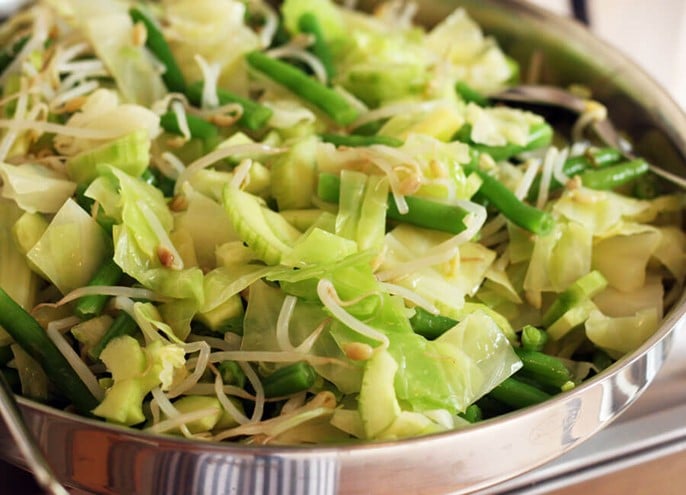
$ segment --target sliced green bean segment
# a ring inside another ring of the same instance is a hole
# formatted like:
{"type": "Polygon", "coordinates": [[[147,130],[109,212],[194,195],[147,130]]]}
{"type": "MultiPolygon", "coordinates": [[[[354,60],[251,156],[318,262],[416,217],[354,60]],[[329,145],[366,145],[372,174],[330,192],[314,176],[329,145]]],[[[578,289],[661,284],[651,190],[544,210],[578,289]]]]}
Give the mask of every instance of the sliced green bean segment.
{"type": "Polygon", "coordinates": [[[471,140],[471,126],[467,124],[462,126],[455,136],[456,139],[470,144],[471,148],[481,153],[488,154],[496,161],[506,160],[523,152],[538,149],[547,146],[551,143],[553,135],[552,127],[546,123],[541,123],[530,126],[529,137],[526,145],[522,145],[509,143],[501,146],[494,146],[476,143],[471,140]]]}
{"type": "MultiPolygon", "coordinates": [[[[82,318],[90,318],[100,314],[109,297],[108,295],[87,295],[78,299],[75,305],[74,311],[76,315],[82,318]]],[[[115,263],[113,259],[108,259],[98,270],[89,282],[87,286],[109,286],[117,284],[123,275],[121,268],[115,263]]]]}
{"type": "Polygon", "coordinates": [[[319,176],[317,193],[319,198],[330,203],[338,203],[340,194],[340,178],[336,175],[328,173],[321,173],[319,176]]]}
{"type": "Polygon", "coordinates": [[[522,329],[521,338],[522,349],[529,351],[541,351],[548,340],[548,334],[544,331],[530,325],[527,325],[522,329]]]}
{"type": "Polygon", "coordinates": [[[585,171],[580,176],[583,186],[591,189],[604,190],[610,190],[632,181],[649,171],[649,166],[647,162],[641,159],[635,159],[619,164],[606,167],[601,169],[585,171]]]}
{"type": "Polygon", "coordinates": [[[244,388],[246,382],[246,378],[245,374],[238,363],[235,361],[223,361],[218,365],[218,370],[222,378],[224,384],[236,386],[240,388],[244,388]]]}
{"type": "Polygon", "coordinates": [[[135,334],[139,327],[133,318],[127,312],[121,311],[106,331],[99,343],[92,348],[89,353],[93,359],[97,359],[110,341],[118,337],[126,335],[131,336],[135,334]]]}
{"type": "Polygon", "coordinates": [[[455,85],[455,89],[458,94],[465,102],[469,103],[471,102],[483,107],[489,106],[493,103],[484,95],[463,81],[458,81],[455,85]]]}
{"type": "Polygon", "coordinates": [[[532,351],[519,348],[514,349],[523,364],[522,370],[527,375],[542,385],[547,385],[558,388],[567,387],[572,380],[571,373],[559,359],[544,353],[537,351],[532,351]]]}
{"type": "Polygon", "coordinates": [[[316,16],[310,12],[303,13],[298,21],[298,26],[300,31],[312,35],[314,42],[308,49],[321,61],[329,80],[335,76],[335,69],[331,52],[328,45],[325,40],[324,34],[321,26],[316,16]]]}
{"type": "Polygon", "coordinates": [[[480,407],[476,404],[471,404],[465,409],[464,413],[460,413],[459,416],[471,423],[475,423],[481,421],[483,418],[483,413],[480,407]]]}
{"type": "Polygon", "coordinates": [[[597,350],[593,353],[592,360],[593,365],[596,367],[597,372],[601,372],[613,364],[614,360],[604,351],[600,350],[597,350]]]}
{"type": "Polygon", "coordinates": [[[519,409],[538,404],[550,399],[551,395],[535,387],[513,377],[509,377],[489,392],[489,396],[515,409],[519,409]]]}
{"type": "Polygon", "coordinates": [[[316,380],[317,374],[312,366],[302,361],[280,368],[263,380],[263,385],[265,396],[269,398],[285,396],[304,391],[313,386],[316,380]]]}
{"type": "MultiPolygon", "coordinates": [[[[188,125],[188,129],[192,138],[197,138],[205,140],[216,138],[218,134],[218,130],[216,126],[199,117],[194,115],[186,114],[186,120],[188,125]]],[[[178,121],[177,115],[173,112],[169,111],[164,114],[160,117],[160,126],[167,132],[179,135],[182,135],[182,131],[178,121]]]]}
{"type": "MultiPolygon", "coordinates": [[[[564,175],[571,178],[589,169],[599,168],[614,164],[621,160],[622,156],[620,152],[613,148],[599,148],[597,149],[589,149],[584,154],[572,157],[566,160],[562,168],[564,175]]],[[[530,188],[527,197],[529,201],[535,201],[539,194],[541,178],[538,174],[530,188]]],[[[552,175],[549,187],[549,191],[554,191],[564,186],[552,175]]]]}
{"type": "MultiPolygon", "coordinates": [[[[251,130],[258,130],[262,128],[267,124],[273,113],[271,109],[254,101],[217,87],[217,97],[220,105],[226,105],[231,103],[235,103],[241,106],[243,111],[237,123],[251,130]]],[[[189,99],[194,105],[199,106],[202,100],[202,94],[204,86],[204,82],[200,81],[187,86],[186,94],[189,99]]]]}
{"type": "Polygon", "coordinates": [[[340,125],[349,125],[358,117],[359,112],[343,95],[317,81],[295,67],[287,63],[269,56],[259,51],[252,51],[245,56],[249,65],[277,83],[285,87],[298,96],[318,108],[327,115],[336,123],[340,125]]]}
{"type": "Polygon", "coordinates": [[[559,294],[545,313],[542,320],[543,325],[547,327],[556,321],[561,317],[575,305],[585,300],[592,298],[607,286],[607,280],[600,272],[593,270],[578,279],[565,290],[559,294]]]}
{"type": "MultiPolygon", "coordinates": [[[[399,212],[393,196],[389,194],[388,201],[387,218],[397,221],[435,230],[457,234],[465,230],[464,219],[468,213],[459,206],[440,203],[422,198],[411,196],[404,197],[408,207],[408,212],[403,214],[399,212]]],[[[337,203],[339,199],[340,181],[338,176],[327,173],[320,173],[317,193],[320,199],[328,202],[337,203]]]]}
{"type": "Polygon", "coordinates": [[[440,315],[435,315],[419,307],[415,307],[415,314],[409,319],[414,332],[430,340],[436,339],[448,330],[454,327],[458,322],[451,318],[440,315]]]}
{"type": "Polygon", "coordinates": [[[360,147],[375,145],[384,145],[394,147],[398,147],[403,145],[403,141],[399,139],[390,136],[378,135],[365,136],[361,135],[348,135],[326,134],[321,134],[322,141],[331,143],[337,146],[360,147]]]}
{"type": "Polygon", "coordinates": [[[465,165],[465,170],[469,172],[478,174],[482,181],[479,191],[487,200],[511,222],[535,234],[544,235],[551,231],[554,225],[554,220],[551,214],[538,209],[519,200],[511,190],[495,178],[473,165],[465,165]]]}
{"type": "Polygon", "coordinates": [[[133,21],[142,23],[145,27],[147,32],[146,41],[146,45],[155,57],[161,62],[165,69],[162,75],[162,79],[169,91],[183,93],[186,87],[185,80],[181,71],[162,32],[154,20],[152,19],[140,9],[134,7],[129,10],[129,15],[133,21]]]}
{"type": "Polygon", "coordinates": [[[87,414],[98,405],[98,401],[71,366],[37,321],[11,298],[4,290],[0,287],[0,324],[21,348],[37,361],[58,390],[82,413],[87,414]]]}

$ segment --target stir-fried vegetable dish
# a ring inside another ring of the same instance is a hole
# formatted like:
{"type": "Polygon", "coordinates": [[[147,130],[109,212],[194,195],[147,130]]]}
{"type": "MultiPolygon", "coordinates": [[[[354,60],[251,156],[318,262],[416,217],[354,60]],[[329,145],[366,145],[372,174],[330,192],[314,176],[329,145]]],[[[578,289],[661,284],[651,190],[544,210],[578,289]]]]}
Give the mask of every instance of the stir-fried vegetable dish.
{"type": "Polygon", "coordinates": [[[460,8],[431,29],[414,26],[412,4],[392,1],[367,14],[328,1],[287,0],[277,9],[260,0],[163,0],[155,3],[96,0],[44,0],[15,15],[0,28],[0,371],[20,395],[86,416],[155,433],[256,444],[307,444],[402,438],[460,428],[564,394],[647,341],[681,293],[686,266],[686,238],[681,226],[684,195],[653,177],[645,160],[593,143],[587,128],[605,109],[593,100],[574,125],[565,127],[525,109],[494,103],[490,96],[519,81],[521,68],[460,8]]]}

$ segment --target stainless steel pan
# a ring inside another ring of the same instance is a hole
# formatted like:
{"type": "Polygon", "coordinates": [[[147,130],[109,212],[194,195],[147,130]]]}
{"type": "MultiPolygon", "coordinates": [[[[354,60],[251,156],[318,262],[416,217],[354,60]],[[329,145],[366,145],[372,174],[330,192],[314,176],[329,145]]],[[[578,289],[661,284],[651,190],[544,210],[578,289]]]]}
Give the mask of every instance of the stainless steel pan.
{"type": "MultiPolygon", "coordinates": [[[[570,450],[609,424],[638,397],[655,376],[670,349],[675,328],[681,325],[686,307],[683,297],[650,341],[593,380],[546,403],[463,430],[397,442],[309,448],[259,447],[203,443],[145,434],[72,415],[20,399],[25,416],[62,482],[84,492],[128,494],[230,494],[437,493],[466,493],[523,473],[570,450]]],[[[558,84],[583,83],[591,87],[596,97],[608,106],[612,119],[632,138],[639,153],[672,172],[686,174],[686,117],[662,89],[631,62],[572,22],[512,0],[419,1],[421,22],[432,24],[456,7],[463,4],[487,32],[496,35],[506,50],[524,63],[536,57],[541,63],[541,82],[558,84]]],[[[0,456],[22,464],[5,430],[0,428],[0,456]]]]}

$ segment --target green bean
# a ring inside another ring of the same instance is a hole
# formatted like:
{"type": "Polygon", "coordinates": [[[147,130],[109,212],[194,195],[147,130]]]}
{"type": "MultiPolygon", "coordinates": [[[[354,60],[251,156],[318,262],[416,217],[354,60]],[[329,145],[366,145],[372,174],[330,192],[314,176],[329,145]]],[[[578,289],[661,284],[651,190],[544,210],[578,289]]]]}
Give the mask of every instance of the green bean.
{"type": "Polygon", "coordinates": [[[556,321],[574,306],[585,300],[592,298],[607,286],[607,281],[600,272],[594,270],[582,276],[573,283],[565,290],[559,294],[544,314],[542,320],[543,326],[547,327],[556,321]]]}
{"type": "Polygon", "coordinates": [[[349,125],[357,118],[359,111],[341,94],[310,77],[296,67],[258,51],[252,51],[245,56],[249,65],[277,83],[285,87],[298,96],[318,108],[331,118],[334,122],[340,125],[349,125]]]}
{"type": "Polygon", "coordinates": [[[313,43],[308,49],[319,59],[323,66],[330,81],[335,75],[335,69],[331,52],[326,42],[322,28],[316,16],[311,12],[306,12],[299,17],[298,26],[301,32],[310,34],[314,39],[313,43]]]}
{"type": "MultiPolygon", "coordinates": [[[[235,103],[241,106],[243,110],[241,116],[238,120],[238,124],[252,130],[258,130],[264,127],[270,119],[273,113],[271,109],[252,100],[240,96],[217,87],[217,97],[220,104],[223,105],[235,103]]],[[[190,101],[197,106],[201,104],[204,82],[200,81],[187,86],[186,94],[190,101]]]]}
{"type": "Polygon", "coordinates": [[[592,358],[592,362],[598,372],[600,372],[612,365],[614,361],[606,352],[598,349],[593,354],[592,358]]]}
{"type": "Polygon", "coordinates": [[[490,106],[492,103],[488,98],[472,87],[463,81],[458,81],[455,85],[455,89],[458,94],[465,102],[469,103],[471,102],[483,107],[490,106]]]}
{"type": "Polygon", "coordinates": [[[403,142],[402,140],[389,136],[377,135],[366,136],[360,135],[349,135],[323,134],[321,136],[323,142],[331,143],[337,146],[359,147],[375,145],[379,144],[394,147],[402,146],[403,142]]]}
{"type": "Polygon", "coordinates": [[[224,384],[236,386],[240,388],[244,388],[246,382],[246,378],[245,374],[238,363],[235,361],[227,361],[229,360],[220,362],[218,369],[224,384]]]}
{"type": "MultiPolygon", "coordinates": [[[[563,165],[562,170],[565,176],[572,177],[581,173],[590,168],[598,168],[617,163],[622,157],[621,153],[617,150],[613,148],[597,148],[595,149],[590,149],[581,155],[575,156],[567,159],[563,165]]],[[[529,190],[527,197],[529,201],[535,201],[539,194],[541,178],[539,174],[534,180],[529,190]]],[[[552,175],[548,190],[553,191],[565,186],[552,175]]]]}
{"type": "Polygon", "coordinates": [[[489,392],[488,396],[493,398],[515,409],[519,409],[538,404],[550,399],[551,395],[535,387],[510,376],[489,392]]]}
{"type": "Polygon", "coordinates": [[[523,350],[532,351],[541,351],[548,339],[548,334],[544,331],[530,325],[526,325],[522,330],[521,335],[521,342],[523,350]]]}
{"type": "Polygon", "coordinates": [[[658,178],[655,174],[646,174],[638,177],[633,186],[632,192],[633,196],[639,199],[653,199],[660,195],[660,188],[658,178]]]}
{"type": "Polygon", "coordinates": [[[141,177],[149,184],[153,185],[163,193],[164,197],[169,198],[174,195],[175,181],[161,173],[157,168],[146,168],[141,177]]]}
{"type": "MultiPolygon", "coordinates": [[[[80,207],[90,215],[93,213],[93,207],[95,203],[94,199],[85,196],[85,192],[88,188],[88,184],[77,184],[75,195],[75,200],[80,207]]],[[[105,213],[103,208],[97,208],[95,220],[107,233],[111,235],[112,229],[116,222],[116,220],[105,213]]]]}
{"type": "Polygon", "coordinates": [[[464,412],[458,415],[470,423],[475,423],[481,421],[483,418],[483,413],[480,407],[476,404],[471,404],[466,408],[464,412]]]}
{"type": "Polygon", "coordinates": [[[453,138],[467,143],[475,150],[480,153],[488,154],[496,161],[506,160],[525,151],[529,151],[544,147],[551,143],[553,134],[553,129],[545,122],[532,125],[530,129],[528,140],[526,144],[522,145],[510,143],[498,146],[487,145],[479,143],[475,143],[471,138],[471,127],[469,124],[463,125],[453,138]]]}
{"type": "MultiPolygon", "coordinates": [[[[186,118],[191,138],[196,138],[204,140],[215,139],[218,135],[218,130],[216,126],[199,117],[194,115],[186,114],[186,118]]],[[[163,114],[160,118],[160,125],[166,132],[181,135],[182,133],[176,114],[170,111],[163,114]]]]}
{"type": "Polygon", "coordinates": [[[4,290],[0,287],[0,324],[21,348],[37,361],[60,392],[82,413],[88,413],[97,406],[98,401],[89,390],[64,356],[59,350],[36,320],[12,299],[4,290]]]}
{"type": "MultiPolygon", "coordinates": [[[[109,286],[117,284],[123,275],[121,268],[115,263],[113,259],[109,258],[98,269],[87,285],[90,286],[109,286]]],[[[74,308],[74,313],[81,318],[90,318],[99,315],[107,301],[109,296],[105,295],[96,294],[84,296],[78,299],[74,308]]]]}
{"type": "Polygon", "coordinates": [[[495,178],[473,165],[468,165],[464,167],[466,171],[476,173],[482,180],[479,192],[499,211],[511,222],[535,234],[544,235],[550,232],[554,225],[554,219],[550,214],[527,204],[518,199],[513,192],[495,178]]]}
{"type": "MultiPolygon", "coordinates": [[[[465,230],[464,219],[468,213],[459,206],[440,203],[422,198],[411,196],[405,196],[405,200],[408,206],[408,212],[403,214],[399,212],[393,196],[389,194],[388,201],[387,218],[397,221],[435,230],[457,234],[465,230]]],[[[329,202],[337,203],[339,199],[340,181],[338,176],[326,173],[320,173],[317,193],[320,199],[329,202]]]]}
{"type": "Polygon", "coordinates": [[[457,323],[457,321],[448,317],[440,315],[434,315],[419,307],[415,308],[415,314],[409,319],[414,332],[425,337],[426,338],[432,340],[437,338],[448,330],[454,327],[457,323]]]}
{"type": "Polygon", "coordinates": [[[9,67],[9,65],[13,62],[17,55],[24,47],[30,38],[29,34],[21,37],[10,46],[6,48],[0,52],[0,75],[9,67]]]}
{"type": "Polygon", "coordinates": [[[317,193],[319,198],[327,202],[334,203],[339,203],[340,187],[340,178],[334,174],[326,173],[320,173],[318,181],[318,186],[317,193]]]}
{"type": "Polygon", "coordinates": [[[591,189],[604,190],[610,190],[625,184],[646,173],[650,170],[647,162],[641,159],[634,159],[626,162],[596,170],[585,171],[580,176],[583,186],[591,189]]]}
{"type": "Polygon", "coordinates": [[[550,386],[561,389],[573,385],[571,373],[559,359],[553,356],[537,351],[532,351],[519,348],[514,348],[516,353],[523,363],[523,367],[518,374],[522,372],[529,377],[538,383],[545,386],[550,386]]]}
{"type": "Polygon", "coordinates": [[[162,32],[153,19],[152,19],[141,10],[134,7],[129,10],[129,14],[133,21],[142,23],[145,27],[147,32],[146,41],[146,46],[165,68],[162,77],[164,83],[169,91],[183,93],[186,86],[185,80],[181,71],[162,32]]]}
{"type": "Polygon", "coordinates": [[[126,335],[132,336],[138,329],[138,326],[134,319],[126,312],[122,311],[118,315],[107,330],[98,344],[96,345],[90,350],[89,355],[94,359],[99,359],[100,355],[110,341],[118,337],[126,335]]]}
{"type": "Polygon", "coordinates": [[[306,390],[313,386],[316,380],[317,374],[312,366],[305,362],[301,361],[278,369],[268,376],[263,379],[264,396],[268,398],[285,396],[306,390]]]}
{"type": "Polygon", "coordinates": [[[147,183],[148,184],[157,187],[158,181],[157,177],[156,176],[149,167],[145,169],[141,175],[141,179],[147,183]]]}

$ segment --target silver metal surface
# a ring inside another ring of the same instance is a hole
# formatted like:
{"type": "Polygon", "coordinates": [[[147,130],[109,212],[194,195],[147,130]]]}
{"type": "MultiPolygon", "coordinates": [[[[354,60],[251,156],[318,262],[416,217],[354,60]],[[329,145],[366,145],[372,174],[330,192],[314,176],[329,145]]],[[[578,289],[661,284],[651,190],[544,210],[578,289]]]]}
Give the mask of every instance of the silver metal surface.
{"type": "Polygon", "coordinates": [[[2,374],[0,372],[0,416],[4,421],[8,431],[12,438],[18,450],[40,486],[50,495],[68,495],[66,491],[56,478],[49,464],[35,442],[33,435],[24,421],[23,416],[12,390],[2,374]]]}
{"type": "MultiPolygon", "coordinates": [[[[622,359],[602,375],[546,403],[459,431],[401,441],[355,445],[283,448],[208,444],[173,438],[148,435],[67,414],[24,400],[20,400],[28,423],[61,480],[79,491],[115,494],[294,494],[413,493],[430,494],[463,493],[481,490],[535,468],[575,448],[605,427],[640,396],[659,371],[672,345],[673,331],[682,324],[686,307],[683,300],[667,316],[657,333],[637,351],[622,359]]],[[[662,90],[637,67],[574,23],[519,3],[500,0],[420,1],[420,17],[430,25],[459,5],[465,5],[478,22],[501,40],[507,51],[525,63],[534,57],[541,62],[541,82],[547,84],[585,83],[593,89],[595,97],[608,106],[612,120],[632,138],[638,153],[665,168],[683,176],[686,169],[686,117],[662,90]]],[[[5,430],[0,429],[0,454],[17,463],[22,463],[5,430]]]]}

